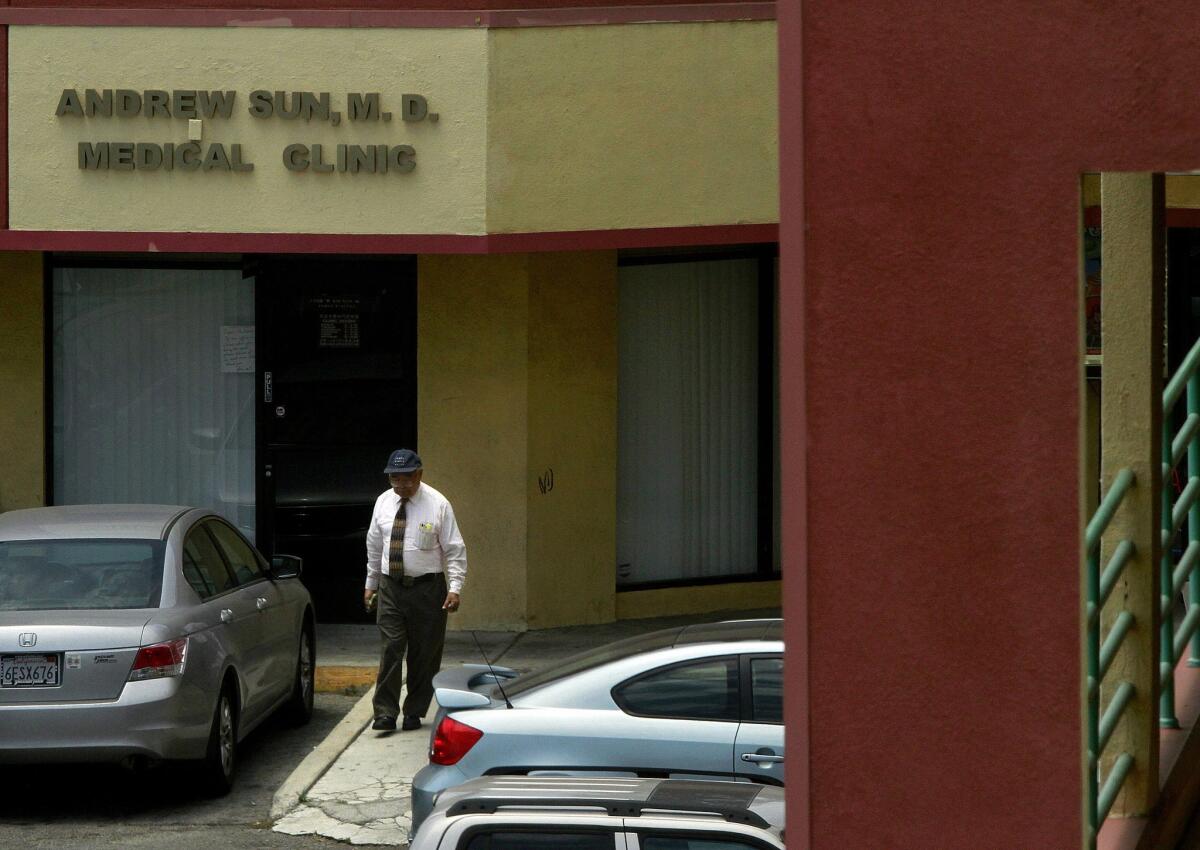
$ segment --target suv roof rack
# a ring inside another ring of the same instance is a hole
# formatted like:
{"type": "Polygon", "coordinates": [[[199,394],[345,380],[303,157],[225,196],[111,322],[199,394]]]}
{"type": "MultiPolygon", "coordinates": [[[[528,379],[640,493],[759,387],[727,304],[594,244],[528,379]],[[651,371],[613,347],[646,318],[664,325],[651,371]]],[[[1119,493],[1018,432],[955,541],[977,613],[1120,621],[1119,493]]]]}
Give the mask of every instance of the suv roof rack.
{"type": "Polygon", "coordinates": [[[657,813],[661,812],[717,815],[730,822],[750,825],[761,828],[770,828],[770,823],[758,813],[748,810],[763,786],[750,783],[720,783],[719,790],[713,782],[685,780],[663,780],[646,799],[635,799],[617,794],[588,796],[521,797],[513,796],[473,796],[454,802],[447,811],[447,815],[492,814],[501,808],[546,809],[551,808],[581,808],[604,809],[610,816],[639,817],[648,812],[657,813]]]}

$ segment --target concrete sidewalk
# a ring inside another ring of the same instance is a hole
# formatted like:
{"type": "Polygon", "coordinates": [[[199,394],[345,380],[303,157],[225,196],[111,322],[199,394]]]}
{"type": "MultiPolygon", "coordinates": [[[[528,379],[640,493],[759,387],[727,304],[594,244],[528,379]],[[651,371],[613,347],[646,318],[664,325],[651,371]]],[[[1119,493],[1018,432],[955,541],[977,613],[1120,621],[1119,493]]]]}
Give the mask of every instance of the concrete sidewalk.
{"type": "MultiPolygon", "coordinates": [[[[372,625],[318,625],[317,644],[317,682],[319,690],[369,689],[332,733],[296,768],[275,795],[271,813],[275,831],[296,835],[315,834],[359,845],[406,846],[409,827],[409,794],[413,775],[426,764],[435,702],[419,731],[384,733],[370,731],[372,685],[379,651],[378,630],[372,625]]],[[[516,632],[449,632],[442,667],[482,662],[480,647],[491,662],[526,672],[603,644],[662,628],[716,620],[779,616],[778,609],[749,612],[720,612],[701,615],[615,622],[603,625],[516,632]]]]}

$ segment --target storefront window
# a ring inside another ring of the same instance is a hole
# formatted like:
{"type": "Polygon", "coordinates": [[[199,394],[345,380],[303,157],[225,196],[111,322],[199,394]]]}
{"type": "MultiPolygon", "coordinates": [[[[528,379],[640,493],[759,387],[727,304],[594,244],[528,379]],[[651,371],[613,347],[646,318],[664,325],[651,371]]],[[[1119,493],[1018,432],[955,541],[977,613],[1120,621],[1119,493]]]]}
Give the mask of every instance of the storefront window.
{"type": "Polygon", "coordinates": [[[252,540],[255,532],[254,417],[255,361],[254,336],[254,284],[235,269],[59,268],[53,272],[53,499],[56,504],[147,503],[188,505],[212,509],[234,523],[252,540]]]}
{"type": "Polygon", "coordinates": [[[770,471],[763,469],[761,420],[769,416],[769,403],[764,414],[760,371],[761,351],[760,316],[762,262],[759,258],[622,264],[619,281],[618,487],[617,579],[618,587],[757,575],[763,562],[759,541],[772,535],[762,520],[764,478],[770,488],[770,471]]]}

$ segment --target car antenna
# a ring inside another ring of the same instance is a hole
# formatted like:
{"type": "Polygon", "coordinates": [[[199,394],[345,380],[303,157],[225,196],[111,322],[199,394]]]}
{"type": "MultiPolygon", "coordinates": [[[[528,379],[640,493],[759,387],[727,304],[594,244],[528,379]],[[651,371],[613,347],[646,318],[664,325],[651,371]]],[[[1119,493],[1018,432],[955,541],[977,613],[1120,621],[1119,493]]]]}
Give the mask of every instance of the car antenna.
{"type": "Polygon", "coordinates": [[[474,640],[480,653],[488,667],[489,671],[493,678],[504,700],[505,704],[508,709],[512,709],[513,707],[504,690],[499,677],[496,673],[481,644],[476,633],[473,629],[471,633],[474,640]]]}

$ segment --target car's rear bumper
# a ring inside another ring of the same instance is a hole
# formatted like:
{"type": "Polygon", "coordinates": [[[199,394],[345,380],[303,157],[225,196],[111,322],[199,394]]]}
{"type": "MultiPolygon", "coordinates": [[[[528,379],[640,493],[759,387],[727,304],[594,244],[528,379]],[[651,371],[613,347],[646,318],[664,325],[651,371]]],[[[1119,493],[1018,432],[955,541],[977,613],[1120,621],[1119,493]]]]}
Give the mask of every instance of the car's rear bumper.
{"type": "Polygon", "coordinates": [[[436,795],[446,789],[460,784],[471,778],[455,765],[446,765],[428,764],[413,777],[412,786],[411,828],[413,834],[432,810],[436,795]]]}
{"type": "Polygon", "coordinates": [[[117,761],[130,756],[143,756],[155,759],[197,759],[204,755],[210,730],[212,706],[203,692],[177,677],[126,683],[117,700],[88,702],[0,704],[0,763],[117,761]]]}

